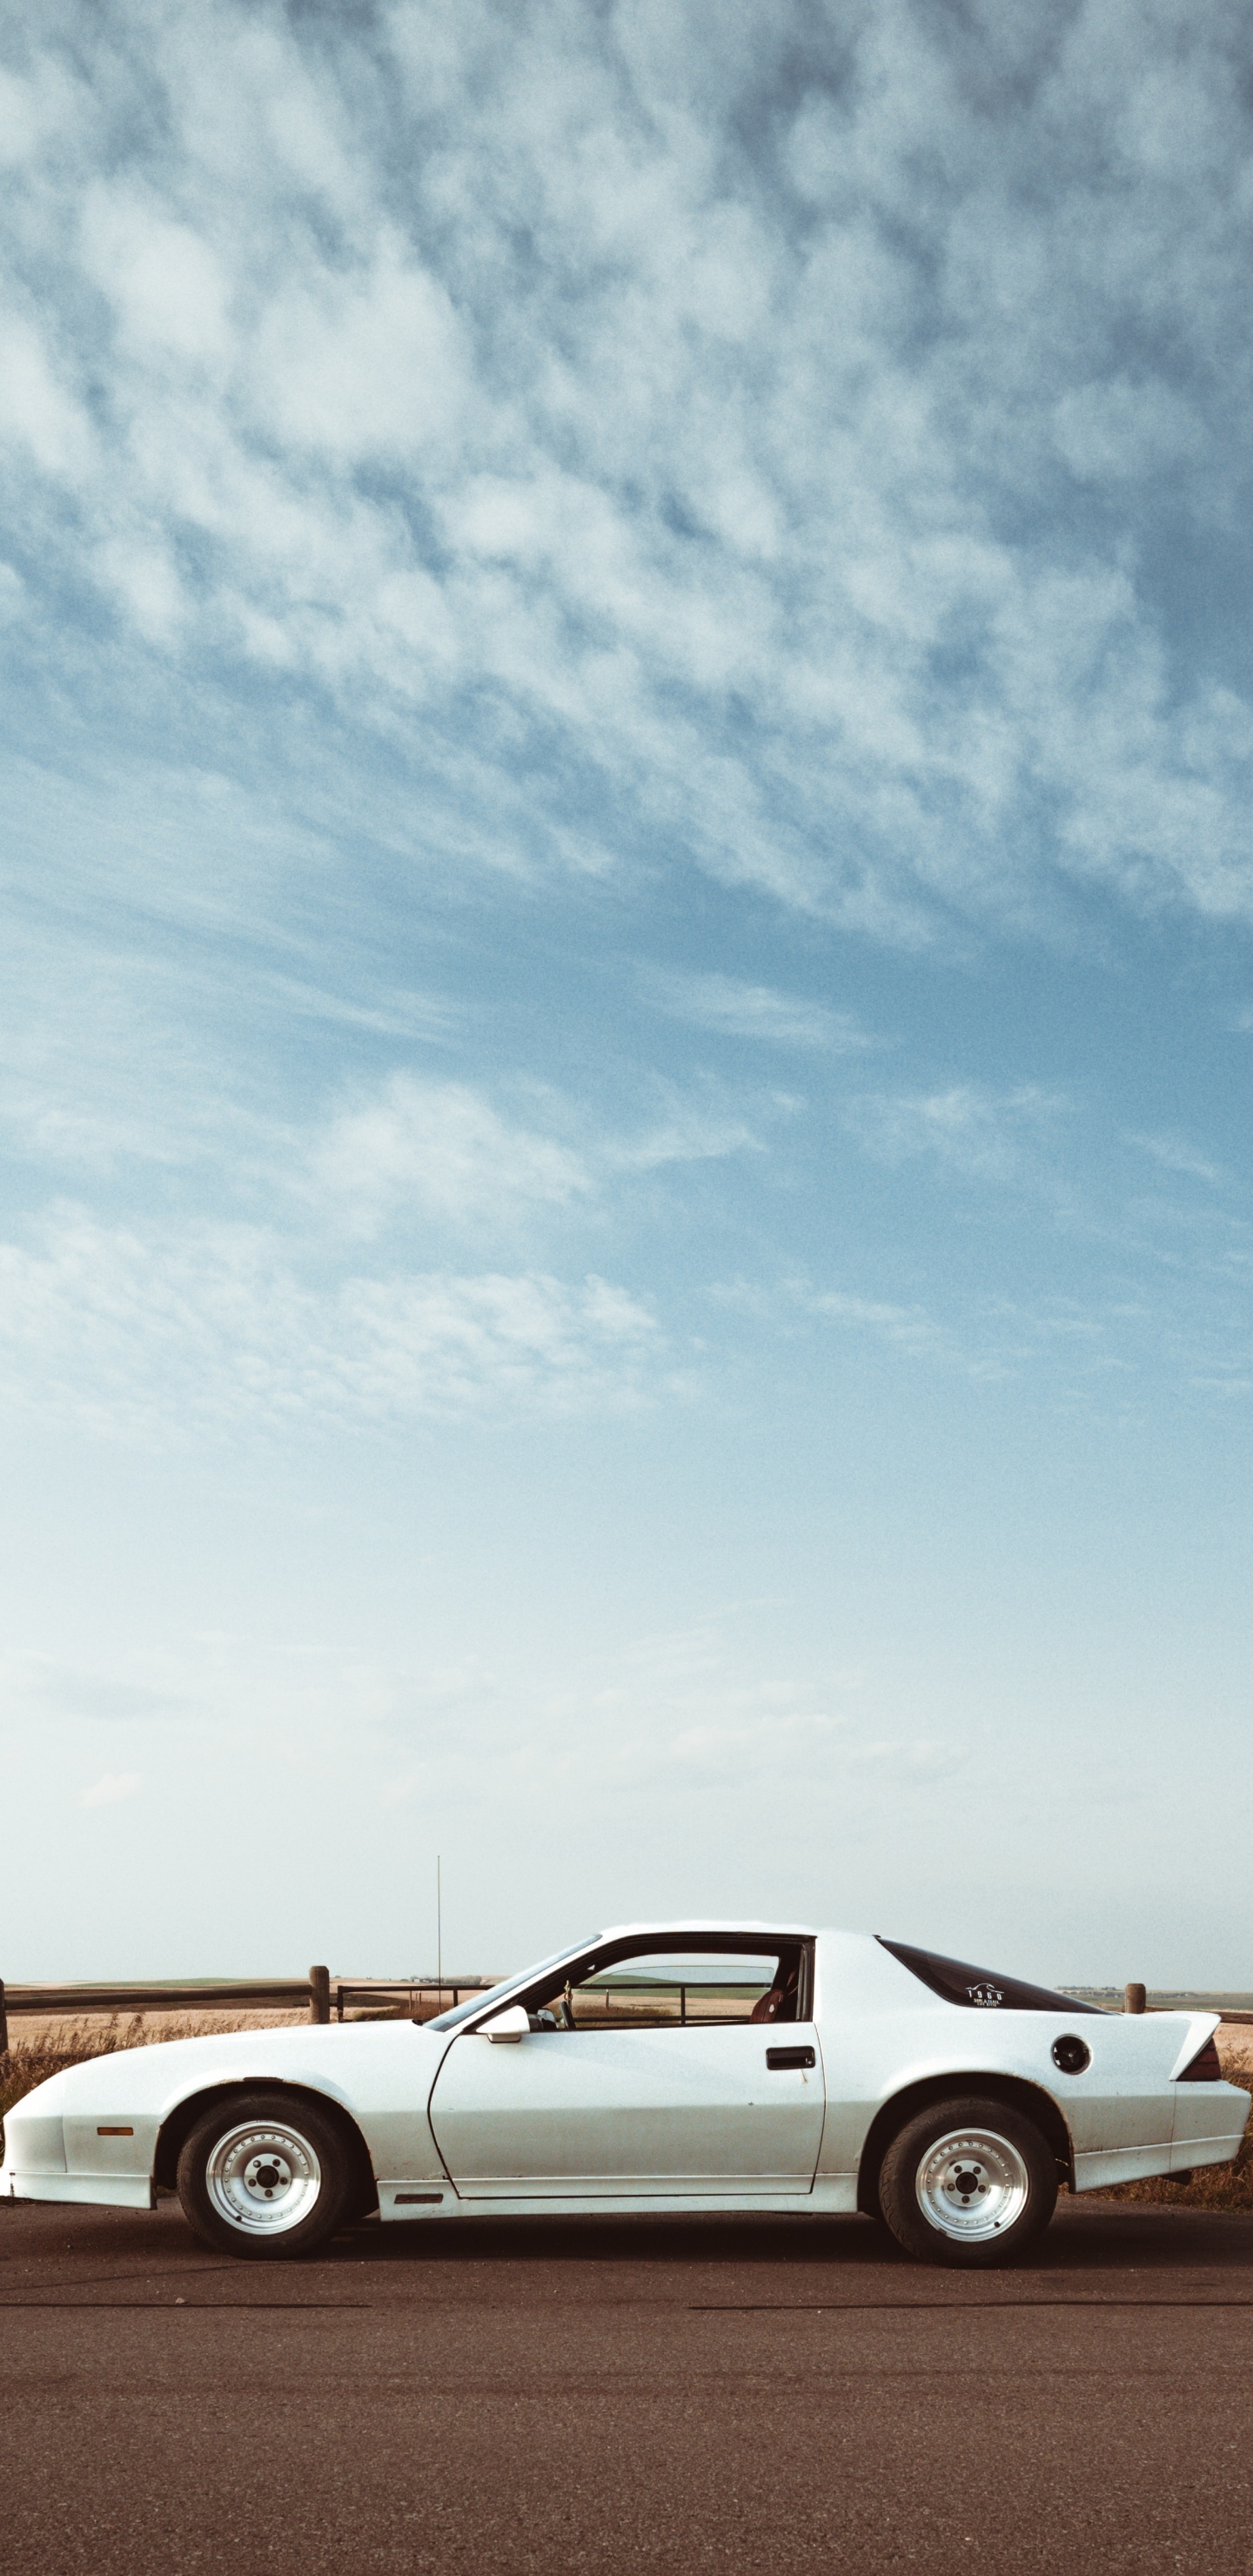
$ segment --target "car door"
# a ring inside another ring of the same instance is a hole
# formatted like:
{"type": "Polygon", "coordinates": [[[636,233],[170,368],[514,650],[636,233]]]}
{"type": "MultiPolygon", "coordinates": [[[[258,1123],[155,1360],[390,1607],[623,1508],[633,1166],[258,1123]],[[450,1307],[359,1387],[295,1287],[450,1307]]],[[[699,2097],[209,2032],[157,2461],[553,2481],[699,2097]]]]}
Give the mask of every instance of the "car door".
{"type": "Polygon", "coordinates": [[[764,2196],[810,2190],[821,2144],[824,2101],[820,2045],[813,2021],[752,2019],[769,2001],[778,1964],[772,1957],[651,1951],[564,1991],[552,2027],[533,2028],[515,2045],[496,2045],[479,2033],[462,2034],[447,2051],[433,2088],[429,2113],[439,2151],[459,2195],[467,2199],[764,2196]]]}

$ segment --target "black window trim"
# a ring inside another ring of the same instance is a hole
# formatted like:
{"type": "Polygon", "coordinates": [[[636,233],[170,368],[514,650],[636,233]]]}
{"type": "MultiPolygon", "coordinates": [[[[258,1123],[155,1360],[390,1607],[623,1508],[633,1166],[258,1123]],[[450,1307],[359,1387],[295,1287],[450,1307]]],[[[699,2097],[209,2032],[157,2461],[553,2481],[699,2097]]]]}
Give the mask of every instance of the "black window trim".
{"type": "Polygon", "coordinates": [[[529,2011],[552,1995],[554,1967],[564,1972],[564,1981],[573,1984],[634,1956],[649,1956],[670,1946],[685,1952],[780,1958],[800,1952],[796,2023],[813,2021],[815,1936],[752,1932],[730,1933],[721,1930],[684,1927],[677,1930],[620,1935],[606,1942],[592,1944],[566,1959],[549,1960],[541,1977],[531,1977],[492,1999],[478,2016],[465,2020],[457,2036],[473,2035],[499,2011],[520,2006],[529,2011]]]}

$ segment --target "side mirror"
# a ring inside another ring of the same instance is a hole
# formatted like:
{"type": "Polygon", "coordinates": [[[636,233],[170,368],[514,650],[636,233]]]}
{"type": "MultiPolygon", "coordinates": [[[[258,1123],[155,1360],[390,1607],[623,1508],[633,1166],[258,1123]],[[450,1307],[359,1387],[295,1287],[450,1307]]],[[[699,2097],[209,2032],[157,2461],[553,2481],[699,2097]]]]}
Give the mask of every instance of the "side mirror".
{"type": "Polygon", "coordinates": [[[522,2005],[505,2008],[479,2027],[479,2034],[494,2043],[517,2043],[529,2034],[530,2026],[529,2014],[522,2005]]]}

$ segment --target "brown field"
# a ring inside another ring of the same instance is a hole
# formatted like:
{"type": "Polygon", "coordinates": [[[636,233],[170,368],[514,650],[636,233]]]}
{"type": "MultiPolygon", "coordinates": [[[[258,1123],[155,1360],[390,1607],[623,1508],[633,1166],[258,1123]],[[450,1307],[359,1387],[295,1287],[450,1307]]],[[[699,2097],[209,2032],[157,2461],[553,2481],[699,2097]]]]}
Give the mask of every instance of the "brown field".
{"type": "Polygon", "coordinates": [[[292,2026],[308,2020],[307,2012],[296,2007],[247,2010],[228,2006],[194,2011],[183,2009],[129,2013],[111,2011],[9,2016],[10,2053],[66,2051],[82,2056],[108,2053],[119,2047],[254,2028],[292,2026]]]}
{"type": "Polygon", "coordinates": [[[215,2035],[236,2030],[296,2026],[308,2019],[304,2011],[270,2009],[247,2011],[224,2008],[197,2013],[153,2011],[126,2016],[117,2013],[15,2017],[10,2020],[10,2049],[0,2055],[0,2125],[5,2111],[52,2073],[92,2058],[161,2041],[215,2035]]]}

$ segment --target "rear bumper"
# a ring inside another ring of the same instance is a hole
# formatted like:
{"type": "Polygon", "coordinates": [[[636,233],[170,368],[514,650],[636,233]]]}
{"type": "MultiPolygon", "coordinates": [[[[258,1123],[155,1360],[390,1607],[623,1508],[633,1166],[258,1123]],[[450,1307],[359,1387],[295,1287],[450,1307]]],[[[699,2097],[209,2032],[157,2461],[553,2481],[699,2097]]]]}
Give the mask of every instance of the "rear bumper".
{"type": "Polygon", "coordinates": [[[1233,2161],[1239,2151],[1240,2137],[1229,2134],[1133,2149],[1123,2149],[1076,2155],[1074,2191],[1110,2188],[1120,2183],[1156,2176],[1186,2173],[1205,2166],[1233,2161]]]}
{"type": "Polygon", "coordinates": [[[1171,2171],[1176,2172],[1189,2172],[1196,2168],[1233,2161],[1238,2154],[1242,2141],[1241,2137],[1228,2135],[1176,2140],[1172,2150],[1171,2171]]]}
{"type": "Polygon", "coordinates": [[[1238,2153],[1250,2118],[1250,2097],[1244,2089],[1224,2083],[1183,2083],[1178,2087],[1173,2135],[1173,2169],[1177,2171],[1233,2159],[1238,2153]]]}
{"type": "Polygon", "coordinates": [[[1170,2141],[1140,2147],[1104,2150],[1077,2154],[1074,2159],[1074,2190],[1078,2192],[1111,2187],[1121,2183],[1170,2173],[1172,2153],[1170,2141]]]}
{"type": "Polygon", "coordinates": [[[7,2166],[0,2170],[0,2199],[31,2202],[68,2203],[146,2209],[153,2209],[157,2202],[151,2177],[121,2174],[28,2173],[7,2166]]]}

